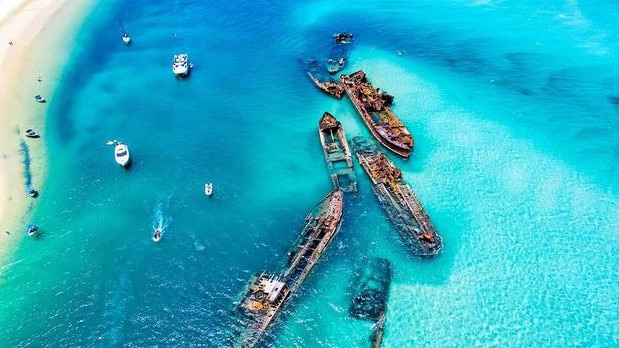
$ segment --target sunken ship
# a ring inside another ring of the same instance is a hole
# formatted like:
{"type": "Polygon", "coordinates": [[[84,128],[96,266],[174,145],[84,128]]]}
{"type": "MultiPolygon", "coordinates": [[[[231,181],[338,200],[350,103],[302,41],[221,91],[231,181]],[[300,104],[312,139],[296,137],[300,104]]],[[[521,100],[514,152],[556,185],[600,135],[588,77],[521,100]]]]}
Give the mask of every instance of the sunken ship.
{"type": "Polygon", "coordinates": [[[332,75],[337,73],[343,69],[349,57],[352,44],[353,40],[353,34],[344,32],[342,33],[337,33],[333,35],[333,42],[331,50],[327,59],[327,71],[332,75]]]}
{"type": "Polygon", "coordinates": [[[394,97],[384,92],[380,92],[378,88],[374,88],[368,81],[365,72],[358,71],[352,74],[339,76],[345,91],[366,125],[374,137],[384,146],[401,157],[408,158],[414,146],[414,139],[406,127],[391,110],[391,107],[394,97]]]}
{"type": "Polygon", "coordinates": [[[242,315],[242,321],[246,328],[236,344],[241,347],[253,347],[261,340],[265,333],[291,297],[304,281],[324,251],[340,228],[342,220],[343,195],[341,189],[335,189],[320,201],[305,218],[306,223],[294,245],[288,254],[288,258],[284,271],[278,275],[267,273],[262,273],[252,279],[238,308],[242,315]]]}
{"type": "Polygon", "coordinates": [[[414,254],[421,257],[430,257],[439,254],[442,248],[442,239],[439,235],[422,205],[408,184],[403,181],[401,171],[387,158],[385,154],[378,150],[375,144],[367,138],[357,136],[352,139],[353,149],[360,163],[372,181],[374,194],[378,199],[379,203],[393,224],[400,237],[414,254]]]}
{"type": "Polygon", "coordinates": [[[334,187],[340,188],[345,192],[357,192],[357,182],[353,167],[352,155],[341,123],[334,116],[328,112],[325,111],[319,122],[319,136],[325,159],[334,187]]]}

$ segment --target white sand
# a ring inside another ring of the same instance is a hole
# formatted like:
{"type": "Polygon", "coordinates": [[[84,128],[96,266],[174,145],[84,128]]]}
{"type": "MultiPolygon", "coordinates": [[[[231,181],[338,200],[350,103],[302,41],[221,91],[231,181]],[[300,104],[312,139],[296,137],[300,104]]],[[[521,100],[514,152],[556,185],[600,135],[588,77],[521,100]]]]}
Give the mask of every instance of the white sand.
{"type": "MultiPolygon", "coordinates": [[[[20,239],[26,238],[25,225],[30,219],[31,210],[38,200],[45,199],[44,185],[46,164],[44,120],[49,104],[55,102],[49,98],[69,55],[78,29],[99,0],[79,0],[75,1],[61,0],[7,0],[0,2],[0,216],[0,265],[10,261],[10,252],[20,239]],[[26,141],[29,147],[33,187],[42,194],[34,200],[25,194],[25,185],[23,155],[20,150],[20,141],[26,141]],[[41,139],[30,139],[23,136],[23,130],[33,128],[43,135],[41,139]],[[48,98],[48,104],[36,103],[33,97],[40,93],[48,98]],[[37,80],[40,75],[41,83],[37,80]]],[[[0,267],[0,276],[6,270],[0,267]]]]}

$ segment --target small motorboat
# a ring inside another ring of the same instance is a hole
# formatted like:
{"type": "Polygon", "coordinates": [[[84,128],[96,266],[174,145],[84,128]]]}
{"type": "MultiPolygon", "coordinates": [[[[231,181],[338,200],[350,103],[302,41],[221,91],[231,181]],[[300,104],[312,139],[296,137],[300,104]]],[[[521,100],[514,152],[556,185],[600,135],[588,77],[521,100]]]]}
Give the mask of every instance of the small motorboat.
{"type": "Polygon", "coordinates": [[[127,45],[129,45],[131,43],[131,39],[127,33],[124,33],[122,37],[123,42],[127,45]]]}
{"type": "Polygon", "coordinates": [[[36,100],[34,101],[41,103],[45,103],[46,101],[46,100],[43,96],[38,94],[39,95],[35,95],[34,99],[36,100]]]}
{"type": "Polygon", "coordinates": [[[35,131],[32,129],[27,129],[25,132],[25,136],[31,138],[38,138],[39,136],[39,134],[35,131]]]}
{"type": "Polygon", "coordinates": [[[38,230],[39,229],[37,225],[32,223],[29,223],[27,226],[27,232],[28,236],[33,236],[37,234],[38,230]]]}
{"type": "Polygon", "coordinates": [[[205,192],[206,196],[212,196],[213,186],[213,184],[209,182],[205,184],[205,192]]]}
{"type": "Polygon", "coordinates": [[[38,191],[35,190],[32,186],[28,185],[26,188],[26,192],[29,197],[36,198],[38,195],[38,191]]]}
{"type": "Polygon", "coordinates": [[[116,163],[117,163],[123,167],[123,168],[128,166],[130,162],[130,155],[129,150],[127,145],[119,141],[115,141],[115,149],[114,154],[116,163]]]}
{"type": "Polygon", "coordinates": [[[160,228],[159,228],[155,229],[155,230],[152,238],[153,242],[158,242],[160,241],[162,236],[162,232],[160,228]]]}

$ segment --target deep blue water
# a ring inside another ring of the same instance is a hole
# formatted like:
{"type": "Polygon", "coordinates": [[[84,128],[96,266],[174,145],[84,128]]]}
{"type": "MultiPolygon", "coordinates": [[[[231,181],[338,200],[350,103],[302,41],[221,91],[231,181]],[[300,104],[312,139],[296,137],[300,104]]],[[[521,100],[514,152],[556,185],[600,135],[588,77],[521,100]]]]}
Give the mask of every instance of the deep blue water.
{"type": "Polygon", "coordinates": [[[38,240],[24,238],[6,272],[0,294],[0,338],[5,346],[227,346],[235,331],[234,304],[253,273],[277,268],[303,225],[303,217],[331,189],[317,134],[318,119],[326,109],[340,118],[349,136],[368,133],[346,98],[338,102],[319,93],[304,74],[304,58],[326,59],[332,33],[342,30],[356,33],[347,72],[364,68],[373,84],[395,95],[394,109],[415,136],[416,150],[408,161],[392,157],[425,206],[444,240],[443,254],[434,260],[419,260],[409,255],[379,208],[364,173],[357,167],[360,193],[347,197],[342,229],[264,342],[276,347],[367,347],[372,323],[348,318],[347,311],[359,259],[370,256],[386,257],[395,265],[383,347],[422,346],[613,346],[619,344],[617,251],[619,148],[619,92],[617,4],[609,0],[590,4],[558,1],[462,1],[440,4],[434,2],[326,1],[298,2],[274,1],[118,1],[99,6],[81,32],[73,56],[51,100],[45,139],[50,155],[47,181],[32,217],[44,232],[38,240]],[[169,70],[173,54],[187,52],[195,66],[189,79],[178,81],[169,70]],[[114,162],[110,138],[129,143],[134,165],[123,171],[114,162]],[[161,243],[151,242],[152,228],[162,220],[167,225],[161,243]],[[122,45],[120,22],[133,39],[132,46],[122,45]],[[202,194],[205,181],[215,183],[214,197],[202,194]]]}

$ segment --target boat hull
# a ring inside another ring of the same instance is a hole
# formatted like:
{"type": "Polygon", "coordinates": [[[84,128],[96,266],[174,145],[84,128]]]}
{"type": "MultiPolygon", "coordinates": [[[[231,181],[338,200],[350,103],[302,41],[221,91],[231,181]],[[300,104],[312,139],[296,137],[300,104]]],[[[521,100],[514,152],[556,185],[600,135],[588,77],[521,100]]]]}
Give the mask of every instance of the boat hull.
{"type": "Polygon", "coordinates": [[[323,153],[333,184],[335,188],[339,188],[346,192],[357,192],[357,182],[353,167],[352,155],[350,151],[342,125],[333,115],[325,111],[319,122],[319,136],[323,153]]]}
{"type": "Polygon", "coordinates": [[[414,139],[406,127],[391,110],[389,106],[393,98],[385,93],[381,93],[368,82],[363,71],[359,71],[347,76],[343,74],[340,78],[346,92],[358,113],[374,137],[384,146],[391,151],[402,157],[407,158],[409,157],[414,145],[414,139]]]}
{"type": "Polygon", "coordinates": [[[247,330],[242,333],[238,345],[242,347],[253,347],[258,343],[291,297],[303,282],[341,227],[342,219],[342,190],[336,189],[323,198],[306,217],[306,223],[289,256],[281,278],[265,273],[254,279],[245,294],[244,299],[238,307],[243,316],[247,330]]]}
{"type": "Polygon", "coordinates": [[[118,143],[115,147],[115,159],[116,163],[120,165],[122,167],[127,167],[130,165],[131,159],[129,150],[127,145],[126,145],[122,143],[118,143]]]}
{"type": "Polygon", "coordinates": [[[349,33],[338,33],[333,36],[333,44],[327,60],[326,67],[329,74],[333,75],[337,73],[343,69],[349,57],[353,39],[353,34],[349,33]]]}
{"type": "Polygon", "coordinates": [[[383,153],[379,151],[374,144],[367,139],[357,136],[352,139],[353,149],[361,165],[372,181],[374,193],[383,209],[404,243],[414,255],[421,257],[431,257],[439,254],[442,249],[442,238],[437,232],[420,202],[408,184],[403,182],[401,172],[383,153]]]}

